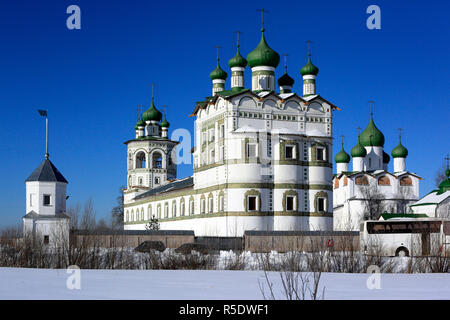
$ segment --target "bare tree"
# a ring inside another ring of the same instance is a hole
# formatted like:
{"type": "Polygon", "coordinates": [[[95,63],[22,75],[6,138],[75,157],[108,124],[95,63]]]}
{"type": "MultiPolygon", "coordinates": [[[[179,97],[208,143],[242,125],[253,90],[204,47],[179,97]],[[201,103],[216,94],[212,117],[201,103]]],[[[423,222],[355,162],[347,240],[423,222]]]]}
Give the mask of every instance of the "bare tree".
{"type": "Polygon", "coordinates": [[[96,213],[93,205],[93,201],[91,197],[90,199],[88,199],[84,206],[83,211],[80,222],[80,229],[85,230],[91,230],[95,229],[96,223],[96,213]]]}
{"type": "Polygon", "coordinates": [[[125,187],[121,186],[119,190],[120,195],[117,198],[117,206],[113,207],[111,211],[112,225],[113,229],[123,229],[124,213],[124,196],[123,191],[125,187]]]}
{"type": "Polygon", "coordinates": [[[437,188],[441,182],[447,178],[445,174],[445,172],[447,168],[445,164],[445,162],[443,162],[441,167],[436,171],[435,176],[435,184],[437,188]]]}
{"type": "Polygon", "coordinates": [[[377,220],[382,212],[386,210],[385,201],[385,197],[378,189],[376,179],[364,185],[359,185],[363,203],[364,211],[363,220],[377,220]]]}
{"type": "Polygon", "coordinates": [[[70,229],[78,229],[79,227],[79,223],[81,208],[79,203],[77,201],[77,204],[73,207],[69,207],[67,211],[68,216],[70,217],[70,226],[69,224],[70,229]]]}

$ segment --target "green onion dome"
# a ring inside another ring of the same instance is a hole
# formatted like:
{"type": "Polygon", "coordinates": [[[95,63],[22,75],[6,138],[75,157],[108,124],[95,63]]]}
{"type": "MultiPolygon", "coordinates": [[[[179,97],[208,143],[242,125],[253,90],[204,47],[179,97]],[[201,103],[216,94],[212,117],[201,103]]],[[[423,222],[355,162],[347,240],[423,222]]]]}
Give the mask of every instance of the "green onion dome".
{"type": "Polygon", "coordinates": [[[360,138],[360,142],[362,146],[374,146],[383,147],[384,145],[385,139],[383,133],[375,126],[372,113],[371,112],[369,124],[361,134],[360,138]]]}
{"type": "Polygon", "coordinates": [[[238,46],[236,55],[228,61],[228,64],[230,68],[236,67],[240,67],[245,68],[247,65],[247,60],[241,56],[239,49],[239,44],[238,46]]]}
{"type": "Polygon", "coordinates": [[[164,116],[164,120],[160,123],[160,127],[164,128],[168,128],[170,127],[170,123],[167,121],[166,116],[165,114],[164,116]]]}
{"type": "Polygon", "coordinates": [[[450,170],[448,167],[445,172],[447,179],[443,180],[439,185],[439,189],[438,194],[441,194],[447,191],[450,191],[450,170]]]}
{"type": "Polygon", "coordinates": [[[344,151],[343,144],[342,145],[341,150],[340,152],[336,154],[335,158],[334,158],[336,163],[349,163],[350,161],[350,156],[344,151]]]}
{"type": "Polygon", "coordinates": [[[307,64],[303,67],[301,68],[300,72],[302,76],[308,75],[312,75],[317,76],[318,72],[319,74],[319,68],[312,64],[310,54],[308,54],[308,60],[307,64]]]}
{"type": "Polygon", "coordinates": [[[292,87],[294,83],[295,82],[293,78],[288,75],[286,71],[285,72],[280,78],[279,78],[277,82],[278,82],[278,86],[288,86],[292,87]]]}
{"type": "Polygon", "coordinates": [[[399,137],[399,144],[392,150],[391,154],[393,158],[406,158],[408,155],[408,150],[402,145],[401,141],[401,137],[399,137]]]}
{"type": "Polygon", "coordinates": [[[358,141],[356,145],[351,150],[351,155],[353,158],[360,157],[365,157],[367,154],[367,152],[365,148],[361,145],[360,141],[360,137],[358,137],[358,141]]]}
{"type": "Polygon", "coordinates": [[[217,65],[216,69],[213,70],[210,74],[211,81],[212,80],[218,80],[216,79],[226,80],[228,75],[227,74],[224,70],[222,70],[219,64],[219,59],[217,59],[217,65]]]}
{"type": "Polygon", "coordinates": [[[158,110],[155,108],[153,97],[152,99],[152,103],[149,109],[142,114],[142,120],[145,121],[157,121],[157,122],[161,121],[162,115],[162,113],[158,110]]]}
{"type": "Polygon", "coordinates": [[[142,118],[141,116],[138,122],[137,121],[136,127],[145,127],[146,124],[145,123],[142,118]]]}
{"type": "Polygon", "coordinates": [[[388,164],[390,161],[390,157],[387,153],[383,151],[383,162],[384,164],[388,164]]]}
{"type": "Polygon", "coordinates": [[[269,47],[265,39],[264,34],[265,29],[263,27],[261,30],[262,34],[260,42],[256,48],[247,55],[248,65],[252,68],[258,66],[268,66],[276,68],[280,61],[280,55],[269,47]]]}

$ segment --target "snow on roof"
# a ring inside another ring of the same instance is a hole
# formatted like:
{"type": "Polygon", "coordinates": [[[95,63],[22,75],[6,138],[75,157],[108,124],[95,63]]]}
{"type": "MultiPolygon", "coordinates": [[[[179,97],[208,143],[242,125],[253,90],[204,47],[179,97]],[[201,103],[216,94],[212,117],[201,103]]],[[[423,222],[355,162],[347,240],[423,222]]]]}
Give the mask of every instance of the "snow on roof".
{"type": "Polygon", "coordinates": [[[424,205],[429,204],[438,204],[450,197],[450,191],[447,191],[443,193],[438,195],[437,190],[430,193],[419,200],[410,206],[413,206],[424,205]]]}
{"type": "Polygon", "coordinates": [[[296,94],[292,92],[293,93],[283,93],[278,95],[283,99],[286,99],[296,94]]]}
{"type": "Polygon", "coordinates": [[[319,95],[309,95],[311,96],[302,97],[305,101],[309,101],[312,100],[318,96],[319,95]]]}

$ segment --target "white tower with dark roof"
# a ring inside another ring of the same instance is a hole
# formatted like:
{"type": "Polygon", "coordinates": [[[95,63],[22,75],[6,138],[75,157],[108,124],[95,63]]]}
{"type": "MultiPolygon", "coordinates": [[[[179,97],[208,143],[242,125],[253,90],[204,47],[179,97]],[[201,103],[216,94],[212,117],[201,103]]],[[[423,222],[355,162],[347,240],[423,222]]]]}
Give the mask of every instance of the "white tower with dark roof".
{"type": "MultiPolygon", "coordinates": [[[[70,218],[66,213],[66,189],[68,182],[49,159],[48,146],[48,119],[46,119],[46,151],[44,160],[33,172],[26,180],[26,214],[23,218],[24,228],[24,238],[31,238],[35,240],[42,241],[44,244],[59,247],[68,245],[69,235],[69,222],[70,218]]],[[[47,117],[47,111],[40,111],[41,115],[47,117]]]]}

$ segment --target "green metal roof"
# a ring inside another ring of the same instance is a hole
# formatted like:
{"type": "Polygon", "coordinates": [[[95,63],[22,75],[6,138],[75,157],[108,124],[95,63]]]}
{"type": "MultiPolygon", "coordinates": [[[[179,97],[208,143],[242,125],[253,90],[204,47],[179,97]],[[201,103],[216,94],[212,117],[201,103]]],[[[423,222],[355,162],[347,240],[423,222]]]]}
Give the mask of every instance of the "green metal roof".
{"type": "Polygon", "coordinates": [[[240,67],[245,68],[247,65],[247,60],[241,56],[239,49],[239,44],[238,46],[236,55],[228,61],[228,64],[230,68],[236,67],[240,67]]]}
{"type": "Polygon", "coordinates": [[[258,66],[270,66],[276,68],[280,61],[280,56],[277,52],[270,48],[265,39],[264,33],[265,29],[263,27],[260,32],[262,32],[261,39],[257,47],[247,55],[248,65],[252,68],[258,66]]]}
{"type": "Polygon", "coordinates": [[[164,128],[168,128],[170,127],[170,123],[167,121],[166,116],[167,115],[164,115],[164,119],[163,120],[160,124],[160,127],[164,128]]]}
{"type": "Polygon", "coordinates": [[[399,213],[383,213],[380,215],[384,220],[388,220],[394,218],[426,218],[429,216],[425,214],[417,214],[399,213]]]}
{"type": "Polygon", "coordinates": [[[301,76],[310,75],[314,75],[316,76],[319,72],[319,68],[312,64],[310,54],[308,54],[308,60],[307,64],[303,67],[301,68],[300,73],[303,75],[301,76]]]}
{"type": "Polygon", "coordinates": [[[156,108],[153,97],[152,98],[152,102],[150,108],[142,114],[142,119],[145,121],[161,121],[162,115],[162,113],[158,110],[156,108]]]}
{"type": "Polygon", "coordinates": [[[358,157],[365,157],[367,154],[367,152],[365,148],[361,145],[360,141],[360,137],[359,135],[357,144],[351,149],[351,156],[355,158],[358,157]]]}
{"type": "Polygon", "coordinates": [[[341,146],[341,150],[340,152],[336,154],[335,158],[335,162],[338,163],[349,163],[350,161],[350,156],[344,151],[343,142],[341,146]]]}
{"type": "Polygon", "coordinates": [[[399,136],[399,144],[392,150],[391,154],[393,158],[406,158],[408,155],[408,150],[402,145],[401,140],[401,136],[399,136]]]}
{"type": "Polygon", "coordinates": [[[360,140],[361,145],[364,146],[376,146],[383,147],[384,145],[385,139],[383,133],[378,129],[374,123],[373,119],[373,115],[371,112],[370,116],[370,120],[368,125],[365,130],[361,133],[360,140]]]}
{"type": "Polygon", "coordinates": [[[210,79],[213,80],[219,79],[224,80],[226,80],[228,75],[227,74],[224,70],[222,70],[219,64],[219,59],[217,59],[217,65],[216,69],[213,70],[210,74],[210,79]]]}

